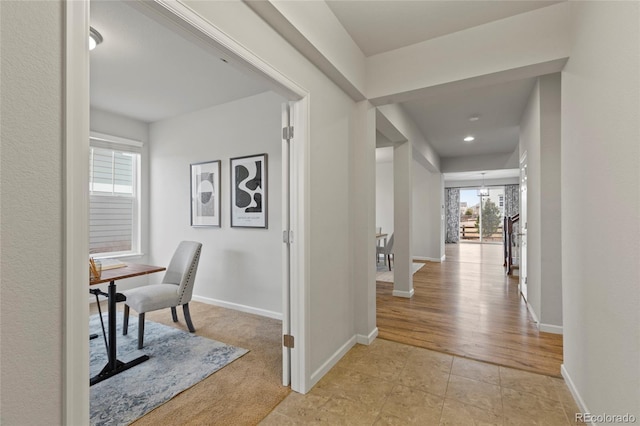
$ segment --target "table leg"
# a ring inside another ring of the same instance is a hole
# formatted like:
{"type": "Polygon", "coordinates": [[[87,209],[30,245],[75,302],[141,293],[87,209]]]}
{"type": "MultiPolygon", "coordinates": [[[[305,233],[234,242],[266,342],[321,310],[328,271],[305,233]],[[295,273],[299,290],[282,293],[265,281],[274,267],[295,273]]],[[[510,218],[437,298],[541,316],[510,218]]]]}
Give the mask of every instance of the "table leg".
{"type": "Polygon", "coordinates": [[[143,355],[129,362],[125,363],[117,359],[117,343],[116,320],[116,307],[117,297],[115,281],[111,280],[108,289],[108,347],[108,361],[106,366],[102,369],[100,373],[90,379],[90,386],[91,386],[130,368],[143,362],[149,359],[149,355],[143,355]]]}

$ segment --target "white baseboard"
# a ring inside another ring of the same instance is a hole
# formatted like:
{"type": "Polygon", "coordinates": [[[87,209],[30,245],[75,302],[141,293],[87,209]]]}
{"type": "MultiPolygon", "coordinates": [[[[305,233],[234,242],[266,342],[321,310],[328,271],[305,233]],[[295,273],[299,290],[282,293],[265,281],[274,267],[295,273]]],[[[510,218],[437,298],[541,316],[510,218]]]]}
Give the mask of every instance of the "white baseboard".
{"type": "Polygon", "coordinates": [[[356,336],[354,335],[346,342],[319,368],[311,374],[309,390],[327,373],[337,364],[340,360],[356,343],[356,336]]]}
{"type": "Polygon", "coordinates": [[[413,256],[413,258],[414,260],[423,261],[435,262],[440,263],[444,261],[445,260],[445,256],[442,256],[442,258],[437,258],[418,256],[413,256]]]}
{"type": "MultiPolygon", "coordinates": [[[[590,413],[579,393],[574,383],[564,365],[563,363],[561,366],[561,374],[565,381],[581,413],[590,413]]],[[[591,425],[595,425],[592,422],[591,425]]]]}
{"type": "Polygon", "coordinates": [[[370,345],[375,339],[378,335],[378,328],[376,327],[367,335],[357,334],[356,337],[356,343],[366,345],[370,345]]]}
{"type": "Polygon", "coordinates": [[[245,305],[238,304],[224,301],[216,299],[193,295],[192,299],[196,301],[212,305],[226,308],[248,313],[279,320],[282,320],[282,313],[266,310],[245,305]]]}
{"type": "Polygon", "coordinates": [[[555,334],[559,334],[562,335],[563,333],[563,328],[564,327],[555,325],[540,323],[538,323],[538,329],[541,331],[555,334]]]}
{"type": "Polygon", "coordinates": [[[563,335],[563,327],[561,326],[554,325],[542,323],[539,320],[532,306],[526,300],[526,306],[534,321],[536,326],[539,331],[563,335]]]}
{"type": "Polygon", "coordinates": [[[415,290],[412,288],[409,292],[397,290],[393,290],[392,295],[397,297],[410,298],[414,295],[415,290]]]}
{"type": "Polygon", "coordinates": [[[539,320],[533,308],[527,300],[525,299],[526,304],[527,308],[535,323],[537,328],[539,328],[540,321],[539,320]]]}

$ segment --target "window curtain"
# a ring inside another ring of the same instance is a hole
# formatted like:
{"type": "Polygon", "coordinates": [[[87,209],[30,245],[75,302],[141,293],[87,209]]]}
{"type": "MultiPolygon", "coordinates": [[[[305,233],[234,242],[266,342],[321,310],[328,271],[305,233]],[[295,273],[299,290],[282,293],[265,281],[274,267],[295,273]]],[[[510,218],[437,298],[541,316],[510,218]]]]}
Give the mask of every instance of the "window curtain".
{"type": "Polygon", "coordinates": [[[445,243],[458,243],[459,239],[460,217],[460,188],[447,188],[445,196],[446,220],[446,230],[445,243]]]}
{"type": "Polygon", "coordinates": [[[505,193],[505,205],[504,214],[507,218],[515,215],[519,213],[519,184],[514,185],[505,185],[504,189],[505,193]]]}

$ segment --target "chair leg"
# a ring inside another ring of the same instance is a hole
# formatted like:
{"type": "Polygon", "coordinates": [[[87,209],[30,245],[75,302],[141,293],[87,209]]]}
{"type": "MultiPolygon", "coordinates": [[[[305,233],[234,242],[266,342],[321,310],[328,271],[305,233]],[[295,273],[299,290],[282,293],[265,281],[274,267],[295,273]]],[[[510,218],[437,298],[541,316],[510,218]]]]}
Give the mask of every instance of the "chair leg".
{"type": "Polygon", "coordinates": [[[130,310],[129,306],[125,304],[124,307],[124,312],[123,331],[123,335],[127,335],[128,334],[128,330],[129,316],[130,310]]]}
{"type": "Polygon", "coordinates": [[[388,259],[388,263],[389,271],[391,271],[391,255],[389,255],[391,254],[387,255],[388,259]]]}
{"type": "Polygon", "coordinates": [[[139,313],[138,318],[138,349],[142,349],[143,347],[144,330],[145,318],[145,314],[143,313],[139,313]]]}
{"type": "Polygon", "coordinates": [[[173,322],[178,322],[177,311],[176,312],[176,307],[174,306],[175,307],[171,307],[171,311],[172,317],[173,322]]]}
{"type": "Polygon", "coordinates": [[[188,305],[188,303],[187,303],[183,305],[183,311],[188,328],[191,333],[195,332],[195,329],[192,322],[188,305]]]}

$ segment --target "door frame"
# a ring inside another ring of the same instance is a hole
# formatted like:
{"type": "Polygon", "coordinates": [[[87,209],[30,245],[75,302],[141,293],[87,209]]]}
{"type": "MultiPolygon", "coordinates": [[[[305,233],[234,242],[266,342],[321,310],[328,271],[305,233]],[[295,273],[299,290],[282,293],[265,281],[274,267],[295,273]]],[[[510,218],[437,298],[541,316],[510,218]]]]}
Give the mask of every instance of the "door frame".
{"type": "MultiPolygon", "coordinates": [[[[88,168],[86,163],[89,141],[89,52],[87,44],[90,23],[89,6],[90,0],[64,2],[65,72],[65,123],[64,143],[65,173],[64,251],[65,259],[63,281],[64,300],[63,317],[63,424],[87,424],[89,419],[89,403],[88,308],[85,286],[76,284],[86,281],[86,258],[88,251],[88,203],[86,195],[88,188],[88,168]]],[[[306,393],[309,380],[310,352],[307,336],[309,331],[308,280],[309,168],[308,148],[309,92],[304,89],[186,6],[174,0],[153,0],[136,5],[151,8],[184,30],[195,33],[224,54],[226,60],[248,70],[268,83],[274,91],[291,101],[296,138],[292,141],[290,177],[292,184],[290,210],[291,229],[295,238],[290,250],[290,294],[291,332],[295,337],[295,347],[291,352],[291,389],[298,392],[306,393]]]]}
{"type": "Polygon", "coordinates": [[[520,220],[520,242],[519,265],[519,287],[520,293],[528,306],[527,281],[528,269],[527,254],[527,234],[528,218],[527,207],[528,203],[527,196],[527,188],[528,184],[527,179],[527,152],[525,151],[522,155],[519,162],[520,176],[520,204],[519,208],[520,220]]]}

